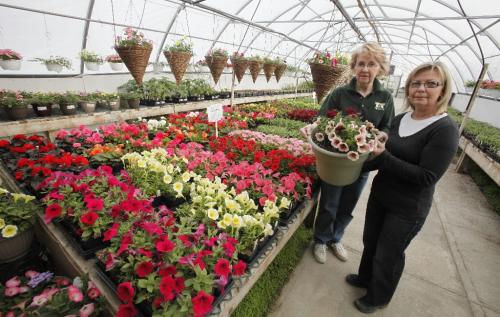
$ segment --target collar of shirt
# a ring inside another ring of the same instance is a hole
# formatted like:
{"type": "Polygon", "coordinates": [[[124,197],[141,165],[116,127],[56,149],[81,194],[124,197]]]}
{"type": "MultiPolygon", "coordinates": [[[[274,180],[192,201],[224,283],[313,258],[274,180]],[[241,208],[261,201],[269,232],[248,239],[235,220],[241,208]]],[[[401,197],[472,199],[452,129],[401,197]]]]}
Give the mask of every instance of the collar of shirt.
{"type": "MultiPolygon", "coordinates": [[[[374,79],[373,88],[373,92],[383,90],[382,86],[380,82],[377,78],[374,79]]],[[[357,92],[356,87],[356,81],[357,83],[356,77],[353,77],[349,83],[348,88],[349,86],[349,90],[351,90],[357,92]]]]}

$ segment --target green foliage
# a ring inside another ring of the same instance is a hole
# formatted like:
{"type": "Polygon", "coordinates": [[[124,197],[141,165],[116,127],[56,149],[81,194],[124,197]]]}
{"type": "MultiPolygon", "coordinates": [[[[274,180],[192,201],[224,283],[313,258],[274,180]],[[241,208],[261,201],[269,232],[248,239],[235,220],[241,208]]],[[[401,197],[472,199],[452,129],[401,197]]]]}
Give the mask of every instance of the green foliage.
{"type": "Polygon", "coordinates": [[[301,225],[290,239],[282,250],[270,265],[233,313],[232,316],[245,317],[262,317],[267,316],[273,304],[280,294],[281,289],[288,281],[293,271],[302,258],[304,252],[307,248],[312,237],[312,231],[301,225]]]}
{"type": "Polygon", "coordinates": [[[84,62],[91,62],[101,64],[103,64],[103,58],[96,53],[88,50],[82,50],[79,54],[80,59],[84,62]]]}
{"type": "Polygon", "coordinates": [[[45,65],[50,64],[55,64],[63,66],[64,68],[71,69],[71,61],[68,59],[64,57],[58,56],[51,56],[48,58],[36,58],[33,60],[38,61],[45,65]]]}
{"type": "MultiPolygon", "coordinates": [[[[277,125],[267,125],[263,124],[265,125],[260,125],[256,128],[256,132],[257,131],[268,134],[273,134],[278,135],[284,137],[290,137],[305,140],[300,133],[298,129],[294,130],[289,130],[289,128],[277,125]]],[[[301,122],[301,126],[302,128],[305,124],[301,122]]]]}
{"type": "Polygon", "coordinates": [[[466,166],[467,171],[476,184],[477,184],[487,200],[494,210],[500,215],[500,187],[478,166],[471,160],[468,160],[466,166]]]}
{"type": "Polygon", "coordinates": [[[164,51],[167,52],[178,52],[191,53],[192,55],[193,49],[193,45],[192,43],[188,41],[186,37],[182,37],[182,38],[174,42],[174,44],[165,48],[164,51]]]}
{"type": "Polygon", "coordinates": [[[24,231],[32,226],[35,221],[35,215],[38,208],[35,202],[35,197],[22,194],[11,193],[0,187],[0,228],[1,232],[0,237],[7,238],[12,237],[24,231]]]}

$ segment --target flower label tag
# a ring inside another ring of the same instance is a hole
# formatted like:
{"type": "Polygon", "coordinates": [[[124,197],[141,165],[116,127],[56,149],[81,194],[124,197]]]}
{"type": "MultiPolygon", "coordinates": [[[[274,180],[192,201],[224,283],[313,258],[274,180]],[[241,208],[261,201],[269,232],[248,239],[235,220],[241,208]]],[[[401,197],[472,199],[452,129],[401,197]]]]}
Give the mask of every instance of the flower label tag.
{"type": "Polygon", "coordinates": [[[223,108],[221,104],[216,104],[218,105],[212,105],[207,108],[208,120],[210,122],[216,122],[222,119],[223,117],[223,108]]]}
{"type": "Polygon", "coordinates": [[[47,107],[45,106],[38,106],[38,110],[43,111],[47,110],[47,107]]]}
{"type": "Polygon", "coordinates": [[[68,105],[67,108],[68,110],[73,109],[75,109],[75,106],[73,105],[68,105]]]}

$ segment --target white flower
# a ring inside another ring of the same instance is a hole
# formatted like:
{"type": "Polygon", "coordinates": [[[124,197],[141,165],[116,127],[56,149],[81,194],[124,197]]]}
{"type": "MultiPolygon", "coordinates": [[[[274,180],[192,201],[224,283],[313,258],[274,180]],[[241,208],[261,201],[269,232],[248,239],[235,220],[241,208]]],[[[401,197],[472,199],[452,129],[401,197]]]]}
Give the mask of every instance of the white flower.
{"type": "Polygon", "coordinates": [[[190,179],[191,177],[189,172],[184,172],[181,176],[181,177],[183,181],[183,182],[187,183],[190,179]]]}
{"type": "Polygon", "coordinates": [[[222,220],[222,221],[226,227],[231,225],[233,220],[233,216],[231,214],[227,213],[228,214],[225,214],[222,220]]]}
{"type": "Polygon", "coordinates": [[[235,215],[234,214],[232,221],[232,226],[236,228],[238,228],[242,226],[243,224],[242,217],[235,215]]]}
{"type": "Polygon", "coordinates": [[[175,191],[180,195],[182,196],[183,186],[184,185],[180,182],[175,182],[173,185],[173,187],[174,191],[175,191]]]}
{"type": "Polygon", "coordinates": [[[341,142],[338,146],[338,150],[341,152],[348,152],[349,150],[349,148],[347,144],[343,142],[341,142]]]}
{"type": "Polygon", "coordinates": [[[214,209],[215,208],[210,208],[209,210],[208,208],[207,214],[209,218],[213,220],[217,220],[219,218],[219,214],[218,210],[214,209]]]}
{"type": "Polygon", "coordinates": [[[4,228],[6,224],[5,225],[5,220],[2,218],[0,218],[0,229],[4,228]]]}
{"type": "Polygon", "coordinates": [[[13,225],[5,225],[7,226],[3,227],[2,232],[1,230],[2,237],[6,238],[10,238],[16,236],[17,232],[18,234],[18,230],[17,226],[13,225]]]}
{"type": "Polygon", "coordinates": [[[263,231],[264,235],[268,236],[272,235],[274,231],[273,231],[272,227],[268,222],[265,226],[265,227],[263,231]]]}
{"type": "Polygon", "coordinates": [[[282,197],[282,199],[281,199],[279,208],[284,209],[289,207],[291,202],[291,201],[286,198],[287,197],[282,197]]]}
{"type": "Polygon", "coordinates": [[[163,182],[166,184],[170,184],[173,180],[172,176],[169,174],[165,174],[163,178],[163,182]]]}
{"type": "Polygon", "coordinates": [[[347,158],[351,160],[352,161],[357,161],[359,159],[359,155],[358,152],[353,151],[349,151],[347,154],[347,158]]]}
{"type": "Polygon", "coordinates": [[[324,139],[325,138],[323,133],[319,132],[318,131],[315,135],[316,140],[320,142],[322,142],[324,139]]]}
{"type": "Polygon", "coordinates": [[[142,159],[141,159],[137,161],[137,166],[140,168],[145,168],[146,166],[146,161],[142,159]]]}

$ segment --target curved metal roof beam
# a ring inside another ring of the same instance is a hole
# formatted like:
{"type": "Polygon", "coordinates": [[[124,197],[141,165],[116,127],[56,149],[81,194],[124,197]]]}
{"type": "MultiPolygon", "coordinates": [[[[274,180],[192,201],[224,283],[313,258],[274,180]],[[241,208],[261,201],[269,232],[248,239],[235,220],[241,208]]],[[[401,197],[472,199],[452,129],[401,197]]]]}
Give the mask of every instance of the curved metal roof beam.
{"type": "MultiPolygon", "coordinates": [[[[233,21],[229,20],[223,27],[219,33],[214,39],[209,49],[209,51],[213,48],[227,28],[233,21]]],[[[237,15],[247,7],[253,0],[248,0],[245,4],[240,7],[235,14],[236,15],[237,15]]],[[[215,14],[214,12],[213,14],[215,14]]]]}
{"type": "MultiPolygon", "coordinates": [[[[276,20],[290,11],[301,5],[302,5],[302,10],[307,4],[307,2],[305,3],[300,2],[296,4],[283,11],[283,12],[279,14],[274,18],[273,17],[272,21],[276,21],[276,20]]],[[[262,30],[257,33],[257,34],[247,45],[247,47],[250,47],[257,38],[264,32],[262,30]]],[[[271,22],[264,25],[267,27],[273,23],[271,22]]],[[[245,53],[246,53],[246,49],[242,52],[245,53]]]]}
{"type": "MultiPolygon", "coordinates": [[[[461,71],[460,70],[454,62],[450,63],[456,70],[462,80],[463,82],[464,80],[464,76],[463,76],[461,71]]],[[[459,55],[461,54],[457,54],[464,63],[467,69],[468,69],[472,76],[473,76],[473,74],[469,66],[465,61],[462,56],[459,55]]],[[[391,29],[395,29],[403,32],[410,33],[408,30],[406,30],[393,26],[387,26],[387,28],[391,29]]],[[[391,35],[391,36],[400,38],[405,39],[407,38],[402,36],[396,35],[391,35]]],[[[413,35],[417,37],[418,37],[424,40],[426,39],[420,35],[416,34],[413,35]]],[[[370,28],[370,26],[360,26],[359,28],[361,29],[366,28],[370,28]]],[[[411,55],[400,54],[403,58],[411,55]]],[[[444,52],[442,50],[437,47],[435,48],[442,52],[444,52]]],[[[422,59],[421,62],[424,62],[428,60],[422,59]]],[[[396,52],[398,55],[397,51],[396,52]]]]}
{"type": "MultiPolygon", "coordinates": [[[[401,10],[403,11],[414,12],[413,10],[403,7],[395,5],[391,5],[385,4],[380,5],[367,4],[367,6],[384,7],[392,8],[401,10]]],[[[454,30],[446,25],[442,22],[437,20],[434,20],[435,23],[437,23],[452,33],[463,42],[464,38],[454,30]]],[[[468,47],[470,50],[476,57],[481,65],[482,65],[482,60],[478,53],[474,50],[470,44],[465,42],[464,45],[468,47]]],[[[427,18],[432,18],[431,16],[423,13],[419,13],[420,16],[429,17],[427,18]]],[[[435,33],[434,33],[426,27],[420,26],[421,28],[425,29],[432,34],[435,35],[435,33]]],[[[353,5],[345,8],[356,8],[358,7],[353,5]]],[[[488,72],[489,77],[491,78],[491,74],[492,73],[488,72]]],[[[408,24],[410,24],[410,22],[404,21],[402,21],[408,24]]],[[[439,38],[441,39],[445,42],[447,42],[440,37],[439,38]]],[[[448,7],[449,9],[449,6],[445,6],[448,7]]]]}
{"type": "Polygon", "coordinates": [[[160,45],[159,48],[158,52],[155,59],[155,63],[158,63],[159,59],[161,55],[162,50],[166,40],[175,21],[181,10],[185,8],[185,4],[183,3],[181,3],[177,8],[175,13],[166,29],[160,45]]]}

